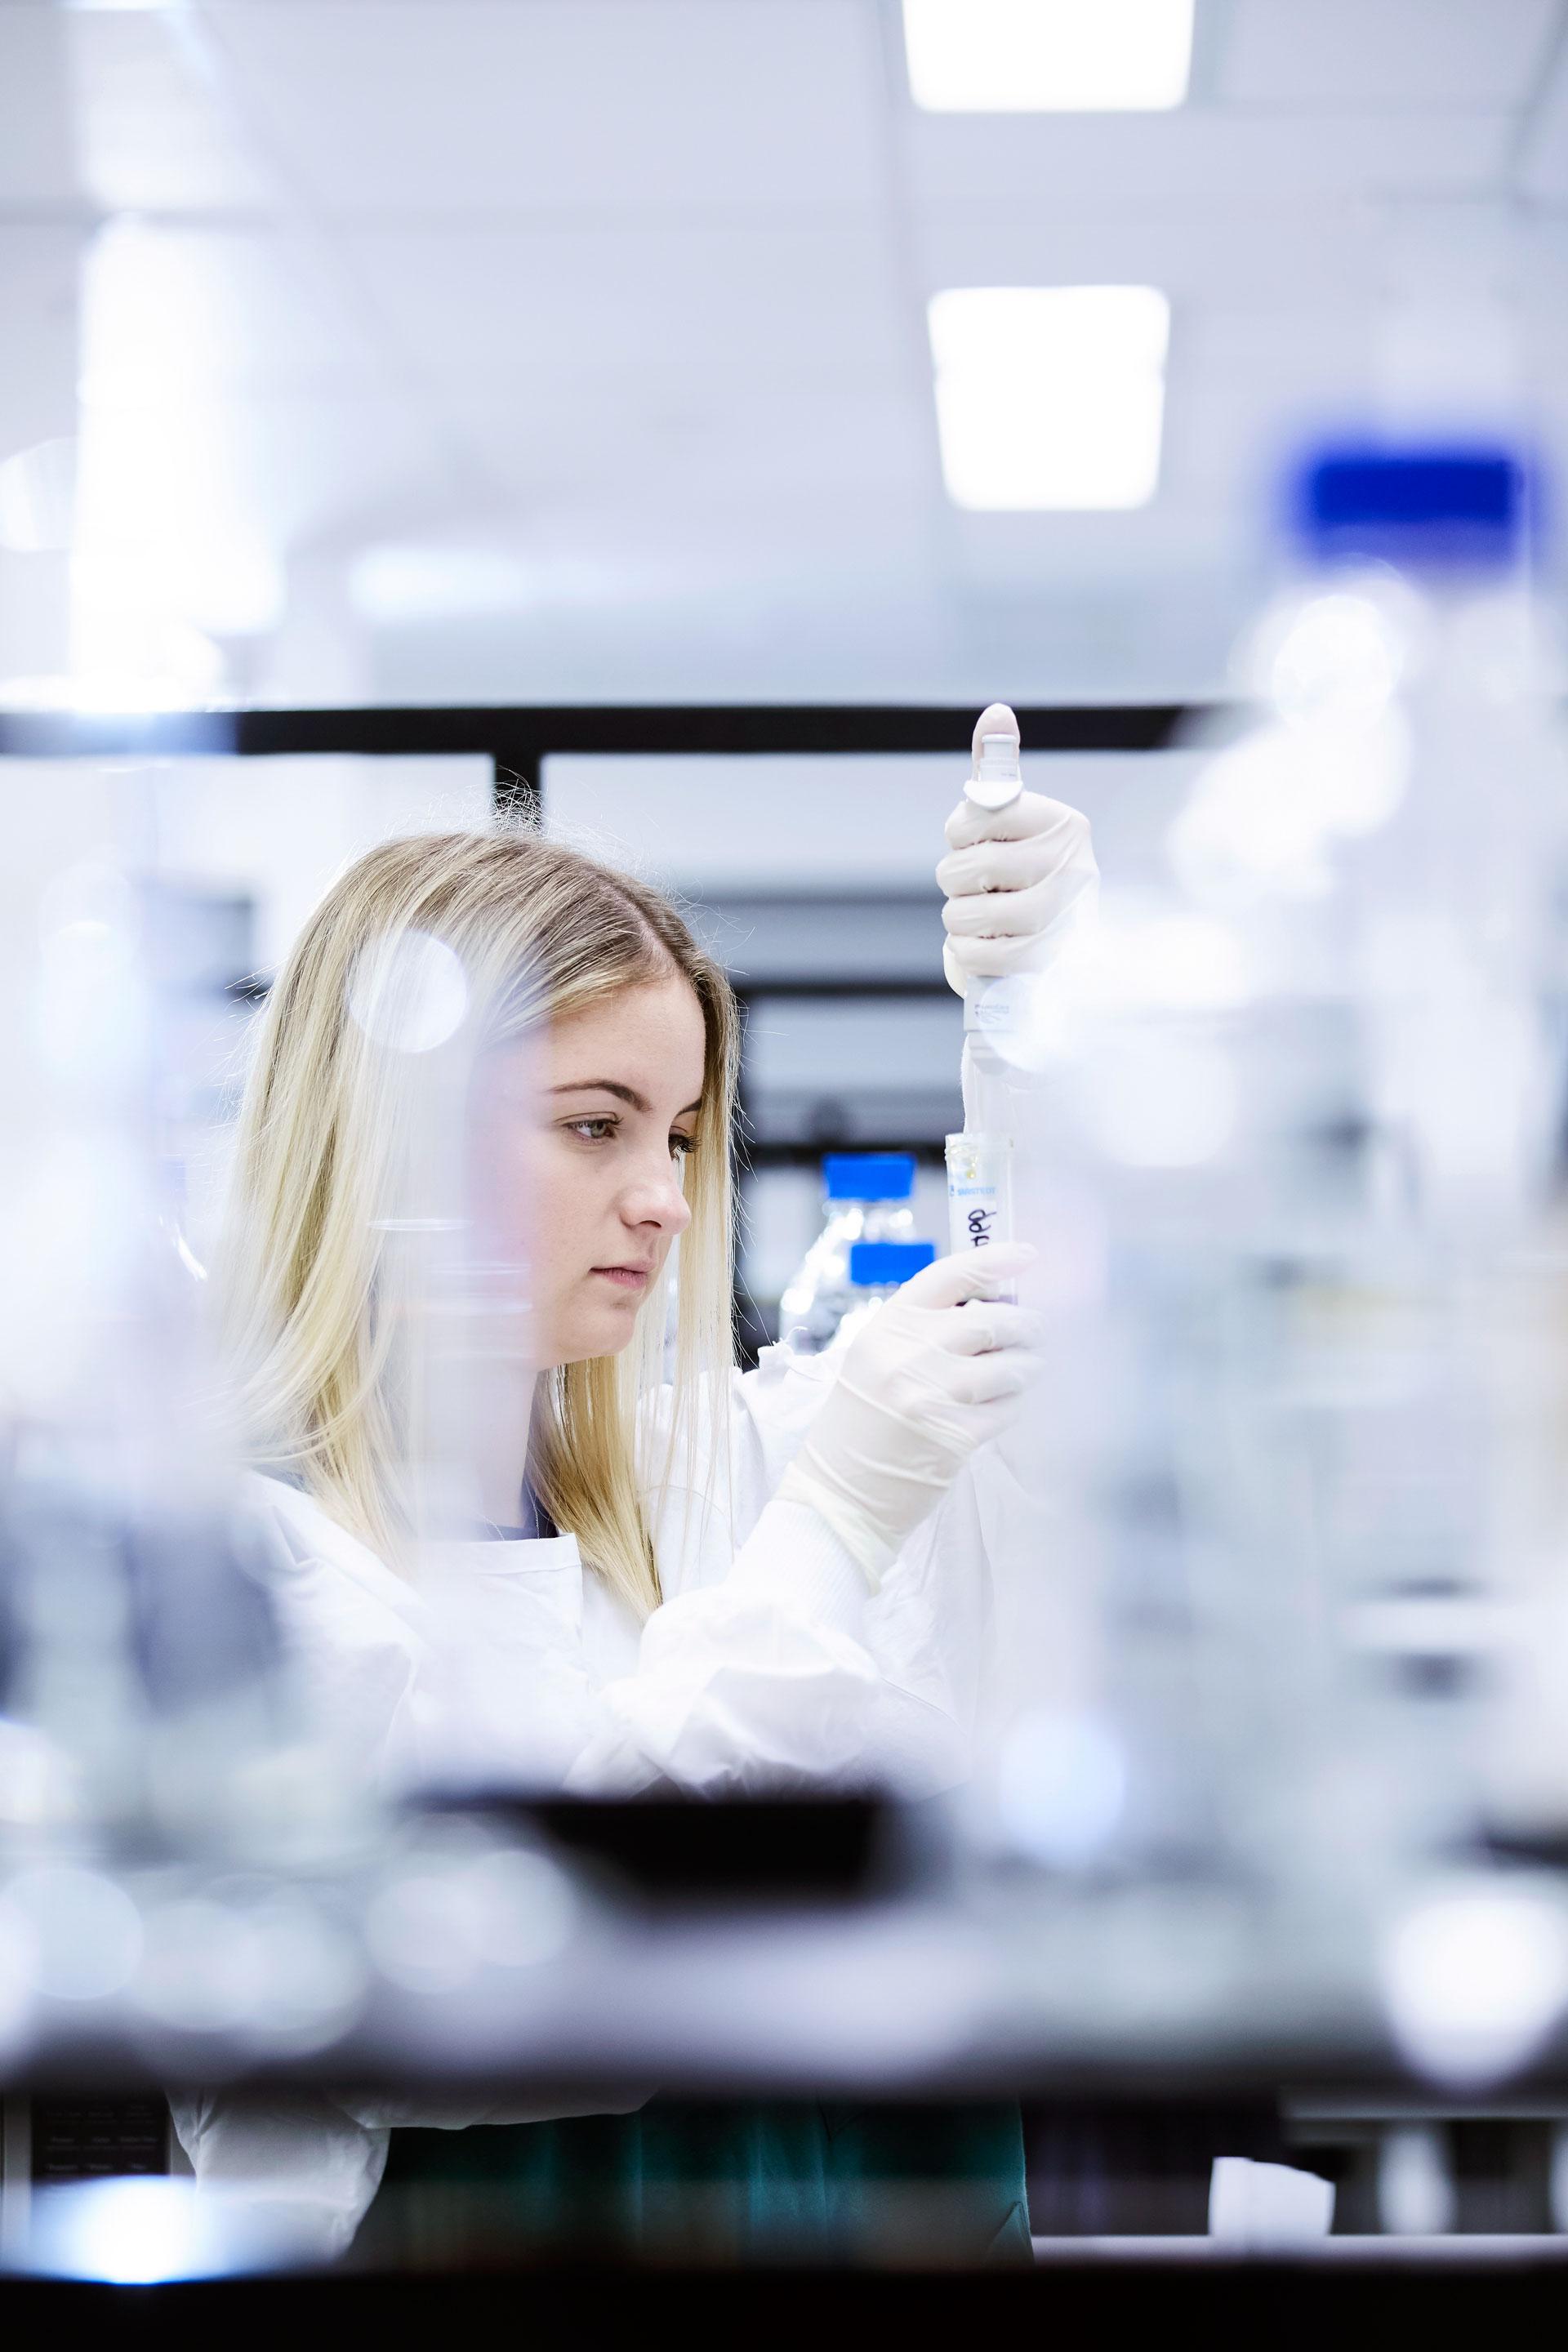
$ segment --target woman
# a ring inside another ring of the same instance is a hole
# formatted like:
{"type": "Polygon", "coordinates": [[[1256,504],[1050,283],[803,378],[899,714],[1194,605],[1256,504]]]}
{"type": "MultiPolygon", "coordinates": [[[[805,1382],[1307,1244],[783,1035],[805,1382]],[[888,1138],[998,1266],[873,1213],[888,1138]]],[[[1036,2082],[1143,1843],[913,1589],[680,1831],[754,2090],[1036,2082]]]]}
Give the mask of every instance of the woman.
{"type": "MultiPolygon", "coordinates": [[[[277,1607],[328,1738],[351,1769],[396,1785],[453,1771],[617,1791],[663,1782],[700,1793],[836,1780],[929,1794],[962,1778],[986,1619],[985,1479],[1006,1475],[986,1448],[1028,1380],[1035,1318],[995,1297],[1028,1253],[940,1262],[914,1279],[836,1360],[769,1350],[755,1374],[735,1376],[729,1353],[730,1170],[737,1025],[729,987],[666,900],[640,884],[526,832],[397,840],[363,857],[313,915],[273,991],[241,1121],[230,1291],[263,1472],[249,1482],[268,1540],[277,1607]],[[531,1267],[526,1339],[490,1344],[456,1416],[419,1374],[417,1293],[404,1281],[414,1236],[456,1221],[416,1213],[460,1181],[470,1250],[453,1296],[485,1267],[484,1329],[522,1330],[510,1267],[531,1267]],[[666,1271],[679,1238],[677,1381],[661,1385],[666,1271]]],[[[175,2123],[201,2181],[237,2183],[308,2218],[323,2247],[345,2245],[374,2196],[393,2137],[392,2177],[507,2179],[531,2210],[635,2214],[649,2178],[731,2181],[741,2238],[761,2242],[779,2219],[833,2226],[835,2181],[879,2163],[877,2117],[750,2108],[720,2119],[638,2094],[574,2124],[561,2105],[442,2112],[322,2097],[179,2099],[175,2123]]],[[[1003,815],[1011,841],[966,846],[967,816],[950,828],[948,931],[959,974],[1016,964],[1083,884],[1088,833],[1075,814],[1027,794],[1003,815]]],[[[981,2169],[992,2181],[991,2234],[1027,2250],[1016,2111],[959,2118],[934,2159],[914,2125],[894,2135],[916,2175],[981,2169]]]]}

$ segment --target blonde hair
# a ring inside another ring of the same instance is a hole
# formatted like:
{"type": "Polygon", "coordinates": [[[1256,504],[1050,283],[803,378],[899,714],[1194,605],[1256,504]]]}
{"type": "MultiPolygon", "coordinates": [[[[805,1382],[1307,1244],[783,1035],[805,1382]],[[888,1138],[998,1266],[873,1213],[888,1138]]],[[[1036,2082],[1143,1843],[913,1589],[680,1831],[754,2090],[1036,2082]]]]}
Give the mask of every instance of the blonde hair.
{"type": "MultiPolygon", "coordinates": [[[[729,983],[663,896],[577,852],[520,827],[490,835],[444,833],[398,839],[376,847],[344,872],[310,918],[273,987],[241,1111],[223,1295],[251,1458],[289,1473],[342,1524],[392,1559],[406,1551],[416,1515],[407,1479],[419,1410],[392,1250],[398,1231],[442,1222],[386,1213],[419,1192],[408,1156],[444,1119],[428,1093],[412,1116],[409,1087],[441,1061],[395,1033],[415,992],[391,1022],[366,1014],[367,973],[435,970],[461,1004],[465,1070],[479,1052],[634,987],[679,974],[696,993],[706,1030],[702,1113],[684,1180],[692,1221],[680,1241],[675,1404],[659,1477],[668,1478],[677,1429],[696,1447],[699,1402],[706,1398],[718,1436],[732,1357],[731,1141],[739,1024],[729,983]]],[[[555,1367],[539,1382],[529,1475],[555,1523],[577,1535],[585,1560],[639,1612],[660,1599],[644,1494],[642,1403],[664,1373],[665,1300],[662,1286],[642,1308],[634,1342],[622,1355],[555,1367]]]]}

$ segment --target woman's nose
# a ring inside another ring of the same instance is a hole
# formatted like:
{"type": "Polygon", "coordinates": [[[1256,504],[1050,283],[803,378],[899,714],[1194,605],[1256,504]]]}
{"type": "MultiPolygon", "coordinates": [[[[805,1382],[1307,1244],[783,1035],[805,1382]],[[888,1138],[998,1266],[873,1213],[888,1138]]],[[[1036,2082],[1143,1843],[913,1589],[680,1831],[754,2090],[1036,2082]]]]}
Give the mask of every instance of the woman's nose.
{"type": "Polygon", "coordinates": [[[677,1237],[691,1222],[691,1210],[683,1194],[673,1162],[664,1162],[656,1173],[652,1171],[629,1187],[622,1201],[622,1215],[632,1225],[652,1224],[661,1232],[677,1237]]]}

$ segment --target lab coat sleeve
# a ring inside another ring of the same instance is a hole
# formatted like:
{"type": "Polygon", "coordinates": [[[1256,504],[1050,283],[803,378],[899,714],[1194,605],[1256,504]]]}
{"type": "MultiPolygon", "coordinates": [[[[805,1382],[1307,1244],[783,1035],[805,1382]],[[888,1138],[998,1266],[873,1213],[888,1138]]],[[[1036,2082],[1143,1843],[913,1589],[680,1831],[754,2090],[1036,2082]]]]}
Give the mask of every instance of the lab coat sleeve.
{"type": "Polygon", "coordinates": [[[416,2100],[364,2091],[217,2089],[172,2091],[169,2101],[175,2133],[194,2169],[198,2197],[243,2204],[247,2211],[276,2223],[282,2244],[304,2260],[331,2261],[344,2252],[380,2188],[393,2129],[404,2126],[442,2129],[526,2124],[577,2116],[634,2113],[653,2095],[647,2086],[619,2093],[601,2090],[577,2100],[558,2092],[546,2100],[420,2097],[416,2100]]]}
{"type": "Polygon", "coordinates": [[[278,2224],[280,2235],[306,2259],[331,2260],[346,2250],[380,2183],[389,2144],[388,2130],[366,2128],[322,2091],[237,2092],[219,2089],[171,2091],[169,2101],[174,2130],[195,2172],[198,2198],[237,2203],[278,2224]]]}
{"type": "Polygon", "coordinates": [[[619,2092],[601,2089],[579,2097],[557,2091],[545,2099],[514,2097],[494,2102],[472,2097],[442,2099],[425,2093],[416,2100],[379,2092],[335,2091],[334,2103],[372,2138],[384,2137],[392,2129],[407,2126],[432,2129],[459,2130],[472,2127],[520,2126],[596,2115],[624,2115],[636,2112],[655,2095],[650,2086],[619,2092]]]}
{"type": "Polygon", "coordinates": [[[636,1672],[609,1684],[598,1695],[605,1721],[570,1774],[572,1789],[635,1788],[660,1780],[710,1794],[794,1785],[888,1788],[906,1796],[931,1795],[963,1778],[968,1747],[940,1676],[920,1681],[880,1653],[879,1632],[900,1604],[872,1601],[858,1562],[808,1505],[769,1498],[830,1387],[835,1367],[773,1349],[757,1373],[736,1378],[731,1392],[727,1464],[667,1496],[654,1517],[656,1546],[668,1598],[645,1627],[636,1672]]]}
{"type": "Polygon", "coordinates": [[[809,1507],[777,1501],[766,1508],[721,1585],[679,1593],[654,1612],[644,1630],[636,1671],[605,1685],[598,1696],[605,1723],[569,1775],[573,1790],[633,1789],[664,1780],[689,1790],[716,1794],[798,1783],[860,1782],[873,1776],[872,1742],[879,1678],[859,1636],[867,1595],[864,1579],[851,1555],[809,1507]]]}

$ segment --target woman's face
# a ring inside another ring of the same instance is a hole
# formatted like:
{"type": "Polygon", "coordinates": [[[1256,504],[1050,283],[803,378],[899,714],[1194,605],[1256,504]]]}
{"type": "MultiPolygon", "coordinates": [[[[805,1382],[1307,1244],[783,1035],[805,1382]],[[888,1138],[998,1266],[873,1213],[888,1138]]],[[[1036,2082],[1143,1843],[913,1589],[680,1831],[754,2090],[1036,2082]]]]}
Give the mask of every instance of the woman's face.
{"type": "Polygon", "coordinates": [[[480,1190],[531,1271],[535,1359],[543,1366],[617,1353],[629,1342],[639,1310],[675,1241],[691,1220],[681,1184],[682,1160],[693,1143],[703,1089],[706,1037],[700,1007],[687,981],[675,976],[634,988],[556,1022],[541,1036],[503,1055],[480,1131],[480,1190]]]}

